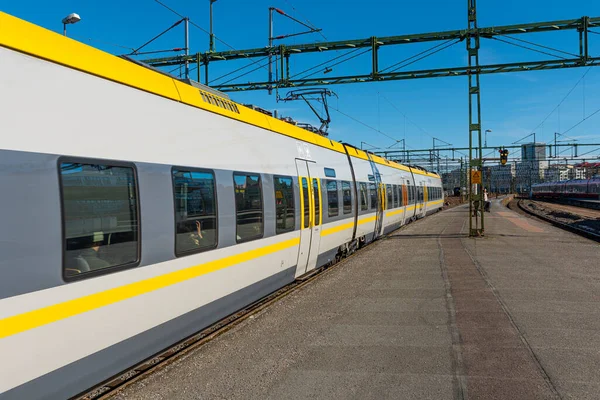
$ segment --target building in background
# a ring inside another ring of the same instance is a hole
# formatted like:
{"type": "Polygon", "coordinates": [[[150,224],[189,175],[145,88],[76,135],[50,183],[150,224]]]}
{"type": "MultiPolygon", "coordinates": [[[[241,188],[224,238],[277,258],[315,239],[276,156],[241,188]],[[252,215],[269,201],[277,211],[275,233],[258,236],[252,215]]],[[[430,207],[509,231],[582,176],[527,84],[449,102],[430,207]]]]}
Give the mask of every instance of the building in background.
{"type": "Polygon", "coordinates": [[[491,192],[496,193],[507,193],[511,192],[513,183],[515,178],[516,168],[515,163],[508,163],[505,165],[494,165],[486,168],[486,176],[485,181],[486,187],[489,187],[491,192]]]}

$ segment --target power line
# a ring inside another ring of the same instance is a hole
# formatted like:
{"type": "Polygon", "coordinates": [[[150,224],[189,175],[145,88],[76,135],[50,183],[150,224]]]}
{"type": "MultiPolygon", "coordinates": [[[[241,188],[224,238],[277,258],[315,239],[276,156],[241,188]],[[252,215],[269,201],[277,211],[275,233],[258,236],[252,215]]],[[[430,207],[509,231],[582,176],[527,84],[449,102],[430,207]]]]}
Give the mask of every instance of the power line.
{"type": "Polygon", "coordinates": [[[556,111],[569,96],[590,71],[592,67],[589,67],[575,84],[568,92],[552,111],[531,131],[530,135],[532,134],[556,111]]]}
{"type": "MultiPolygon", "coordinates": [[[[334,110],[352,120],[388,138],[395,141],[395,143],[399,141],[395,138],[385,133],[380,130],[361,121],[352,116],[347,114],[336,108],[330,105],[328,105],[328,107],[334,110]]],[[[320,100],[317,101],[321,102],[320,100]]]]}
{"type": "Polygon", "coordinates": [[[307,69],[301,72],[295,74],[290,77],[291,78],[296,77],[312,70],[319,67],[329,63],[338,59],[349,55],[361,49],[357,48],[349,52],[333,58],[321,63],[307,69]]]}
{"type": "MultiPolygon", "coordinates": [[[[312,29],[316,29],[316,26],[313,24],[304,16],[287,0],[284,1],[298,14],[310,25],[312,29]]],[[[317,32],[327,41],[328,41],[328,39],[321,31],[317,32]]]]}
{"type": "Polygon", "coordinates": [[[495,37],[491,37],[490,39],[498,41],[517,47],[525,49],[550,56],[553,57],[561,59],[567,59],[564,57],[560,56],[550,53],[539,50],[529,47],[510,42],[510,41],[505,40],[495,37]]]}
{"type": "MultiPolygon", "coordinates": [[[[332,67],[343,63],[367,53],[371,51],[371,49],[369,48],[353,56],[346,59],[330,65],[327,67],[332,67]]],[[[318,73],[320,71],[316,71],[303,77],[302,79],[305,79],[318,73]]],[[[348,55],[347,53],[346,56],[348,55]]]]}
{"type": "Polygon", "coordinates": [[[500,34],[500,36],[501,36],[517,41],[529,44],[543,48],[557,52],[569,55],[575,57],[579,57],[578,55],[571,53],[558,49],[538,44],[533,42],[518,38],[513,37],[508,35],[504,35],[500,34]]]}
{"type": "Polygon", "coordinates": [[[421,60],[431,56],[452,46],[460,42],[461,40],[462,39],[458,39],[453,42],[448,44],[445,46],[438,49],[437,50],[416,59],[410,62],[400,66],[399,67],[392,70],[391,72],[396,72],[400,69],[404,68],[421,60]]]}
{"type": "Polygon", "coordinates": [[[266,61],[268,62],[255,68],[242,74],[228,80],[224,82],[220,83],[220,85],[224,85],[228,83],[238,79],[249,74],[262,68],[264,68],[268,65],[269,61],[266,61]]]}
{"type": "MultiPolygon", "coordinates": [[[[96,39],[94,38],[88,38],[90,37],[81,39],[86,40],[91,42],[95,42],[125,49],[130,50],[134,50],[134,48],[117,44],[110,42],[105,41],[96,39]]],[[[74,35],[69,35],[74,38],[78,38],[80,36],[74,35]]]]}
{"type": "Polygon", "coordinates": [[[392,68],[396,66],[404,63],[419,56],[429,52],[452,41],[455,39],[450,39],[425,50],[405,59],[398,62],[379,71],[377,72],[381,73],[392,68]]]}
{"type": "MultiPolygon", "coordinates": [[[[187,18],[162,2],[159,0],[153,0],[157,3],[173,13],[181,18],[187,18]]],[[[199,29],[203,32],[209,35],[210,35],[210,32],[209,32],[205,29],[188,18],[188,22],[193,26],[199,29]]],[[[235,51],[237,51],[237,49],[215,35],[213,35],[216,39],[217,40],[225,45],[231,49],[235,51]]],[[[260,60],[256,61],[251,61],[251,65],[256,64],[260,62],[260,60]]],[[[249,55],[245,55],[246,58],[249,55]]],[[[265,68],[266,70],[266,67],[262,67],[265,68]]]]}
{"type": "Polygon", "coordinates": [[[600,109],[596,110],[596,111],[584,118],[580,121],[562,133],[563,134],[564,134],[570,131],[596,114],[600,112],[600,109]]]}
{"type": "Polygon", "coordinates": [[[404,116],[408,121],[428,136],[432,138],[435,138],[430,134],[428,132],[413,121],[403,112],[390,101],[386,96],[382,95],[379,95],[385,100],[398,112],[404,116]]]}
{"type": "Polygon", "coordinates": [[[249,64],[227,73],[211,80],[212,83],[215,83],[214,82],[224,78],[235,73],[247,68],[255,64],[256,63],[263,62],[268,57],[264,57],[256,61],[255,63],[249,64]]]}

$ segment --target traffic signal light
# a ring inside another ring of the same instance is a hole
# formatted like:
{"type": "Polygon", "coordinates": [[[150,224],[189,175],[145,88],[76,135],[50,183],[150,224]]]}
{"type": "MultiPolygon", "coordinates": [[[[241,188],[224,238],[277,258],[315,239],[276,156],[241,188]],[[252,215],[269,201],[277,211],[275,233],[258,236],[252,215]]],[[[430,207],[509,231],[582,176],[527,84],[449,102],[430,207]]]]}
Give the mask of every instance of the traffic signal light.
{"type": "Polygon", "coordinates": [[[507,162],[507,160],[509,152],[507,149],[501,149],[499,150],[500,156],[500,161],[502,165],[505,165],[507,162]]]}

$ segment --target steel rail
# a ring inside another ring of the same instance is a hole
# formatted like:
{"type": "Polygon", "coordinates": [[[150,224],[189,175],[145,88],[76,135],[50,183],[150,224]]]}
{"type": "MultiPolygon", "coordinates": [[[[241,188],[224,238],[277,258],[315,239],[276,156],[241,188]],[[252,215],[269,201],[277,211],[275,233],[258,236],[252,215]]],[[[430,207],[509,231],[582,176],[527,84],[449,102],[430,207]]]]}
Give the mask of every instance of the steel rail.
{"type": "Polygon", "coordinates": [[[536,218],[540,219],[564,230],[566,230],[579,235],[595,241],[600,243],[600,233],[596,233],[585,230],[568,224],[563,223],[540,213],[535,212],[522,204],[523,199],[517,199],[516,201],[519,209],[528,214],[536,218]]]}

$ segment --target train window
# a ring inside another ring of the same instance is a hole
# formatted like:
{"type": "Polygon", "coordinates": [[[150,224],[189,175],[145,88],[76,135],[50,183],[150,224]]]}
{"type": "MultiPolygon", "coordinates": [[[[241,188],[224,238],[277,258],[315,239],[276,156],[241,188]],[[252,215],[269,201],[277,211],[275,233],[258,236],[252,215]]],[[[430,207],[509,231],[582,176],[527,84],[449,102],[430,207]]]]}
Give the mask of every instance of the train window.
{"type": "Polygon", "coordinates": [[[264,229],[262,196],[261,177],[257,174],[235,173],[233,176],[234,182],[236,213],[236,238],[238,243],[256,239],[263,237],[264,229]]]}
{"type": "Polygon", "coordinates": [[[330,168],[324,168],[324,172],[326,177],[330,177],[334,178],[336,177],[336,173],[334,169],[330,168]]]}
{"type": "Polygon", "coordinates": [[[328,210],[328,217],[334,217],[339,215],[338,192],[337,181],[333,180],[327,180],[326,183],[327,190],[328,210]]]}
{"type": "Polygon", "coordinates": [[[302,177],[301,180],[301,187],[303,199],[304,224],[303,225],[304,228],[308,228],[310,223],[310,209],[309,188],[307,178],[302,177]]]}
{"type": "Polygon", "coordinates": [[[295,227],[295,209],[293,187],[293,181],[291,177],[274,176],[274,186],[276,210],[276,234],[278,234],[293,231],[295,227]]]}
{"type": "Polygon", "coordinates": [[[398,208],[399,206],[399,198],[398,185],[393,185],[393,200],[394,208],[398,208]]]}
{"type": "Polygon", "coordinates": [[[351,187],[350,182],[344,181],[342,181],[342,185],[343,207],[343,212],[344,214],[348,214],[352,212],[352,204],[351,187]]]}
{"type": "Polygon", "coordinates": [[[377,205],[377,189],[375,183],[370,182],[369,185],[370,201],[371,205],[370,208],[372,209],[376,209],[377,205]]]}
{"type": "Polygon", "coordinates": [[[387,209],[389,209],[393,208],[393,200],[392,185],[388,184],[387,186],[386,184],[387,203],[387,209]]]}
{"type": "Polygon", "coordinates": [[[119,266],[135,266],[139,260],[139,230],[137,186],[134,168],[129,165],[120,165],[94,164],[65,161],[60,163],[60,172],[64,242],[64,275],[67,279],[85,275],[119,266]]]}
{"type": "Polygon", "coordinates": [[[173,168],[172,174],[175,209],[175,254],[179,255],[201,251],[216,247],[217,241],[217,227],[215,181],[213,172],[205,170],[188,170],[173,168]]]}
{"type": "Polygon", "coordinates": [[[368,201],[367,184],[363,182],[360,182],[359,185],[360,189],[360,193],[361,209],[363,211],[368,209],[368,201]]]}
{"type": "Polygon", "coordinates": [[[314,226],[318,226],[320,224],[321,218],[320,194],[318,179],[314,178],[313,179],[313,189],[314,199],[315,215],[315,219],[314,226]]]}

